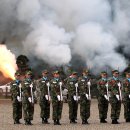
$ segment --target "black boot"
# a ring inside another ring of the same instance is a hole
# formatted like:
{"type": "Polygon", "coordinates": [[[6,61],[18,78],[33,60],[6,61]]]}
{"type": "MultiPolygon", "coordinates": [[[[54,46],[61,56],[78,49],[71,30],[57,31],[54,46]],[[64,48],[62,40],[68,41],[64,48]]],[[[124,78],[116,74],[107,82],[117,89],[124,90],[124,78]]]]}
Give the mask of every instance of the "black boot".
{"type": "Polygon", "coordinates": [[[126,122],[130,122],[130,119],[128,118],[127,117],[126,122]]]}
{"type": "Polygon", "coordinates": [[[57,121],[55,119],[54,121],[54,125],[57,125],[57,121]]]}
{"type": "Polygon", "coordinates": [[[83,119],[82,122],[82,124],[87,124],[85,119],[83,119]]]}
{"type": "Polygon", "coordinates": [[[14,120],[14,124],[19,124],[18,120],[14,120]]]}
{"type": "Polygon", "coordinates": [[[59,119],[57,119],[57,125],[61,125],[59,119]]]}
{"type": "Polygon", "coordinates": [[[45,124],[49,124],[47,117],[46,119],[45,117],[44,122],[45,124]]]}
{"type": "Polygon", "coordinates": [[[113,119],[112,122],[112,124],[118,124],[120,123],[116,120],[118,119],[113,119]]]}
{"type": "Polygon", "coordinates": [[[42,118],[42,124],[44,124],[45,120],[46,119],[42,118]]]}
{"type": "Polygon", "coordinates": [[[101,118],[100,121],[100,123],[107,123],[107,121],[103,118],[101,118]]]}
{"type": "Polygon", "coordinates": [[[28,125],[33,125],[31,122],[30,118],[28,122],[30,124],[28,125]]]}
{"type": "Polygon", "coordinates": [[[29,120],[27,118],[25,121],[25,125],[29,125],[29,120]]]}

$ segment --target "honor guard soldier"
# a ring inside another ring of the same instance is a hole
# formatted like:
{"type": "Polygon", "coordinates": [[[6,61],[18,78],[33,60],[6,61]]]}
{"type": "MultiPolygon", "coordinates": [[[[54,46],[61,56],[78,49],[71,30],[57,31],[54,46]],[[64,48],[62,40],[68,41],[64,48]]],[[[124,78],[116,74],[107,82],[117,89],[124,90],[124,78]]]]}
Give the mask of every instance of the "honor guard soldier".
{"type": "Polygon", "coordinates": [[[109,100],[111,105],[111,114],[112,124],[119,124],[118,120],[120,115],[121,107],[122,96],[121,89],[121,81],[119,79],[119,71],[117,70],[113,70],[112,72],[113,76],[111,80],[109,82],[109,86],[110,96],[109,100]]]}
{"type": "Polygon", "coordinates": [[[22,117],[22,97],[21,93],[22,95],[21,91],[21,87],[20,82],[21,84],[20,78],[20,74],[21,73],[17,72],[15,74],[15,80],[11,82],[10,86],[11,90],[12,103],[13,109],[13,114],[14,124],[20,124],[20,121],[19,121],[22,117]]]}
{"type": "Polygon", "coordinates": [[[51,81],[51,96],[52,102],[53,114],[52,116],[54,121],[54,125],[61,125],[60,122],[61,117],[62,113],[63,103],[63,97],[62,93],[63,85],[61,78],[60,80],[60,75],[59,70],[58,72],[57,70],[53,72],[53,79],[51,81]]]}
{"type": "Polygon", "coordinates": [[[45,69],[42,73],[42,78],[39,80],[38,85],[38,86],[40,90],[40,99],[39,103],[41,110],[41,111],[40,115],[42,119],[42,123],[48,124],[48,120],[50,116],[50,82],[48,76],[48,71],[46,70],[45,69]]]}
{"type": "Polygon", "coordinates": [[[78,93],[79,89],[78,88],[78,83],[77,72],[73,71],[69,77],[65,80],[68,92],[68,101],[69,111],[69,115],[70,123],[78,123],[76,121],[77,117],[78,105],[78,99],[79,101],[78,97],[79,99],[78,93]]]}
{"type": "Polygon", "coordinates": [[[79,79],[78,81],[79,89],[80,103],[80,115],[82,120],[82,124],[88,124],[88,119],[90,116],[90,109],[91,97],[90,88],[91,84],[90,79],[88,73],[89,75],[89,71],[85,69],[84,71],[83,69],[82,75],[79,79]]]}
{"type": "Polygon", "coordinates": [[[32,73],[31,71],[27,71],[25,77],[24,81],[22,83],[23,100],[22,101],[23,105],[23,109],[24,115],[25,125],[32,125],[31,120],[33,120],[34,110],[34,93],[36,89],[35,84],[35,83],[32,79],[32,73]]]}
{"type": "Polygon", "coordinates": [[[108,83],[107,76],[107,72],[103,71],[102,73],[101,71],[101,80],[100,78],[97,84],[98,94],[98,105],[99,113],[100,123],[107,123],[106,119],[107,117],[108,110],[109,96],[108,83]]]}
{"type": "Polygon", "coordinates": [[[123,82],[123,91],[124,97],[123,97],[124,111],[124,117],[126,121],[126,122],[130,122],[130,72],[127,72],[126,75],[126,77],[123,82]]]}

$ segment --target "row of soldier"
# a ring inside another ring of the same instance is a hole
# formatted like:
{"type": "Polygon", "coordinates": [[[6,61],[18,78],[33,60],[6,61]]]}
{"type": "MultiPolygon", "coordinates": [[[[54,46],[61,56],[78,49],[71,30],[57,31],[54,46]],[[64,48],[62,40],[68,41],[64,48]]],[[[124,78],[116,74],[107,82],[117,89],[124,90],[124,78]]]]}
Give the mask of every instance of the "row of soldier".
{"type": "MultiPolygon", "coordinates": [[[[13,108],[13,114],[14,124],[20,124],[20,121],[19,121],[22,117],[22,107],[23,109],[23,113],[25,124],[26,125],[32,125],[31,121],[33,120],[34,108],[34,93],[36,90],[36,86],[39,88],[40,92],[40,96],[39,103],[41,110],[41,111],[40,115],[42,119],[42,123],[49,124],[48,120],[50,117],[50,101],[51,99],[53,109],[52,116],[54,123],[54,125],[61,125],[60,122],[61,117],[62,113],[63,103],[63,95],[62,91],[65,85],[67,87],[68,93],[68,100],[67,100],[69,108],[69,117],[70,123],[76,123],[77,118],[78,102],[80,105],[80,115],[82,120],[82,124],[88,124],[88,120],[90,116],[91,94],[91,85],[92,81],[90,77],[88,75],[88,70],[83,70],[82,75],[82,76],[78,78],[77,73],[78,72],[72,72],[70,76],[68,76],[65,80],[61,80],[59,71],[54,71],[53,74],[53,78],[49,79],[47,70],[42,71],[42,78],[38,81],[37,85],[35,81],[36,80],[32,80],[32,72],[27,70],[24,81],[20,81],[20,73],[18,72],[15,73],[15,80],[11,82],[10,86],[11,88],[13,108]]],[[[99,115],[100,123],[107,123],[106,118],[107,120],[108,105],[110,102],[111,106],[111,114],[112,124],[119,124],[118,120],[120,115],[121,107],[121,102],[123,102],[124,106],[124,117],[126,120],[126,122],[130,122],[130,73],[126,73],[126,79],[121,82],[119,78],[119,74],[118,70],[114,70],[113,72],[112,70],[112,77],[109,81],[107,77],[107,72],[101,72],[101,78],[97,81],[98,97],[97,95],[98,103],[99,115]]]]}

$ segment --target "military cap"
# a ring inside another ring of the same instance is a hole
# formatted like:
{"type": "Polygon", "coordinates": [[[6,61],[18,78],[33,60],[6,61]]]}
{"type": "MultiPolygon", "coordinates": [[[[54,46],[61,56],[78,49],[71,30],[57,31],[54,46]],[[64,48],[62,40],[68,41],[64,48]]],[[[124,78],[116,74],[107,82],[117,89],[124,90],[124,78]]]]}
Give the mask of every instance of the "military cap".
{"type": "Polygon", "coordinates": [[[83,73],[89,73],[89,70],[87,69],[83,69],[83,73]]]}
{"type": "Polygon", "coordinates": [[[76,71],[72,71],[71,75],[72,74],[73,75],[77,75],[77,72],[76,71]]]}
{"type": "Polygon", "coordinates": [[[48,69],[47,71],[46,69],[42,71],[42,73],[46,73],[47,75],[48,71],[48,69]]]}
{"type": "Polygon", "coordinates": [[[26,74],[31,75],[32,75],[32,71],[26,71],[26,74]]]}
{"type": "Polygon", "coordinates": [[[126,72],[126,75],[130,75],[130,72],[126,72]]]}
{"type": "Polygon", "coordinates": [[[60,71],[57,70],[53,71],[53,74],[59,74],[59,72],[60,71]]]}
{"type": "Polygon", "coordinates": [[[106,71],[102,71],[101,74],[107,74],[107,72],[106,71]]]}
{"type": "Polygon", "coordinates": [[[15,75],[19,75],[21,74],[17,71],[16,70],[15,75]]]}
{"type": "Polygon", "coordinates": [[[112,73],[116,73],[119,74],[119,71],[117,70],[112,70],[112,73]]]}

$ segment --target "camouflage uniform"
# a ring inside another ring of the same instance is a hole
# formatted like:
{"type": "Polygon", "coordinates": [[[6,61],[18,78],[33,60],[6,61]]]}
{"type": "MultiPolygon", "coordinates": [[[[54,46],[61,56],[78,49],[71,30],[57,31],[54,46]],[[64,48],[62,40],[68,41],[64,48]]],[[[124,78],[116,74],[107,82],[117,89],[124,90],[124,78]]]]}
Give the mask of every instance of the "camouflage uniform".
{"type": "Polygon", "coordinates": [[[119,119],[121,108],[121,97],[119,95],[120,95],[118,83],[120,83],[120,80],[117,78],[113,77],[109,82],[110,99],[111,109],[111,114],[112,124],[118,124],[117,120],[119,119]],[[118,96],[120,97],[118,99],[117,95],[118,96]]]}
{"type": "MultiPolygon", "coordinates": [[[[61,119],[63,104],[63,100],[59,101],[57,96],[61,94],[60,91],[60,83],[62,82],[60,78],[53,78],[51,81],[51,95],[52,103],[53,111],[53,115],[52,116],[54,121],[54,125],[60,125],[60,124],[59,120],[61,119]]],[[[54,73],[58,73],[60,72],[56,72],[54,73]]]]}
{"type": "MultiPolygon", "coordinates": [[[[76,89],[75,84],[78,83],[78,79],[76,78],[72,78],[70,75],[66,80],[66,82],[65,80],[68,92],[68,101],[69,111],[69,115],[70,123],[76,123],[76,121],[75,121],[77,118],[78,105],[78,101],[74,100],[74,96],[76,96],[76,89]]],[[[78,94],[79,89],[77,92],[78,94]]]]}
{"type": "MultiPolygon", "coordinates": [[[[48,123],[47,119],[48,120],[50,116],[50,101],[46,99],[45,95],[46,96],[50,96],[48,94],[48,88],[47,84],[49,81],[47,77],[42,77],[44,78],[41,78],[38,84],[38,86],[40,90],[40,99],[39,103],[41,110],[41,114],[40,115],[42,119],[42,123],[48,123]]],[[[50,93],[50,89],[49,87],[49,91],[50,93]]]]}
{"type": "Polygon", "coordinates": [[[100,122],[102,123],[106,123],[105,119],[107,118],[108,106],[108,100],[110,99],[107,99],[108,97],[106,85],[107,83],[107,79],[103,78],[102,78],[98,81],[97,85],[98,93],[98,104],[99,114],[100,122]]]}
{"type": "Polygon", "coordinates": [[[79,90],[80,100],[80,115],[82,120],[82,124],[88,124],[88,122],[87,121],[90,116],[90,104],[91,102],[88,96],[86,98],[86,94],[89,95],[89,92],[88,83],[90,79],[87,77],[83,76],[81,77],[80,77],[78,82],[79,86],[79,90]]]}
{"type": "Polygon", "coordinates": [[[18,101],[17,97],[19,96],[20,98],[20,87],[19,86],[21,82],[20,80],[15,80],[13,81],[12,81],[10,85],[11,91],[12,102],[13,110],[13,114],[14,124],[19,124],[20,123],[19,120],[20,119],[22,118],[22,102],[20,101],[18,101]]]}
{"type": "Polygon", "coordinates": [[[124,117],[126,120],[126,122],[130,122],[130,79],[128,79],[126,78],[123,82],[123,91],[124,95],[123,99],[124,109],[124,117]]]}
{"type": "Polygon", "coordinates": [[[31,120],[33,120],[34,110],[34,101],[32,99],[32,95],[33,95],[34,98],[34,93],[36,89],[35,84],[35,82],[33,80],[26,78],[25,79],[22,83],[22,87],[23,97],[22,104],[23,102],[23,109],[24,115],[25,125],[31,125],[31,120]],[[32,94],[31,93],[31,84],[32,86],[32,94]],[[31,101],[29,101],[30,98],[31,101]]]}

